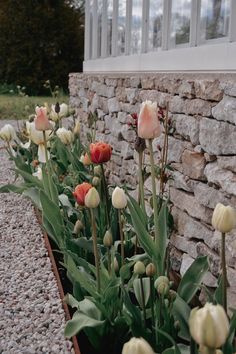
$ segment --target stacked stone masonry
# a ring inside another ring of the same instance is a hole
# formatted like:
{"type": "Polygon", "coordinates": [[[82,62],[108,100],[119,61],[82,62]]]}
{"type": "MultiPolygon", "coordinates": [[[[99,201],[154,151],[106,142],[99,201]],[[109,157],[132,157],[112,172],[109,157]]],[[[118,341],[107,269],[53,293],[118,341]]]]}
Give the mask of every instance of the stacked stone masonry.
{"type": "MultiPolygon", "coordinates": [[[[145,100],[156,101],[159,106],[165,107],[168,101],[169,112],[174,126],[174,132],[169,138],[169,148],[168,159],[174,170],[173,179],[169,187],[170,199],[173,204],[172,211],[175,223],[175,229],[170,240],[172,268],[183,274],[189,266],[198,255],[208,255],[210,260],[210,271],[204,279],[205,285],[215,288],[220,267],[220,234],[212,229],[211,222],[212,213],[217,202],[236,207],[236,74],[165,74],[95,75],[72,73],[70,77],[70,105],[74,107],[81,122],[82,137],[85,141],[88,130],[87,120],[89,111],[97,111],[98,116],[97,129],[97,141],[101,140],[111,144],[113,148],[113,158],[108,164],[110,184],[125,184],[137,187],[137,157],[134,150],[135,131],[130,127],[130,113],[139,112],[141,102],[145,100]]],[[[227,238],[227,257],[229,280],[229,302],[235,305],[236,291],[236,229],[227,238]]],[[[163,135],[153,142],[157,164],[159,156],[158,145],[163,143],[163,135]]],[[[144,183],[148,192],[151,188],[151,183],[149,179],[144,183]]],[[[147,154],[145,158],[148,163],[147,154]]]]}

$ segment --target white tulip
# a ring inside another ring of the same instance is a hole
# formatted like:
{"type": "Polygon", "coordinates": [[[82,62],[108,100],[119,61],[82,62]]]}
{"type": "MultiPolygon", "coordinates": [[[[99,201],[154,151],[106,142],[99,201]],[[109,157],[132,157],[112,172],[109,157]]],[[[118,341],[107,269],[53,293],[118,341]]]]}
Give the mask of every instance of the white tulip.
{"type": "Polygon", "coordinates": [[[2,129],[0,131],[0,138],[6,142],[9,142],[13,140],[17,139],[16,133],[14,128],[11,124],[8,124],[4,125],[2,129]]]}
{"type": "Polygon", "coordinates": [[[228,206],[224,206],[223,204],[219,203],[218,203],[215,208],[213,213],[212,220],[212,224],[215,229],[223,233],[226,233],[231,231],[236,225],[236,212],[232,207],[228,206]]]}
{"type": "Polygon", "coordinates": [[[113,192],[112,195],[112,204],[114,208],[119,209],[124,209],[127,205],[127,198],[123,189],[118,187],[116,187],[113,192]]]}
{"type": "Polygon", "coordinates": [[[73,135],[72,131],[69,130],[64,128],[59,128],[56,132],[56,134],[63,144],[68,145],[72,143],[73,139],[73,135]]]}
{"type": "Polygon", "coordinates": [[[142,338],[138,338],[132,337],[128,342],[124,344],[122,351],[122,354],[155,354],[153,350],[147,341],[142,338]]]}

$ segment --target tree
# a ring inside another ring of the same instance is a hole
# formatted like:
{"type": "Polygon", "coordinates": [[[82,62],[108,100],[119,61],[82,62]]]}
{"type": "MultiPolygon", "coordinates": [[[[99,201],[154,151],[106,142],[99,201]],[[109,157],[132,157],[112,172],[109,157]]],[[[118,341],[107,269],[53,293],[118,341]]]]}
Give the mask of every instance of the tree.
{"type": "Polygon", "coordinates": [[[56,84],[66,89],[68,81],[68,76],[69,72],[78,71],[82,71],[83,51],[83,27],[84,15],[81,7],[73,6],[73,2],[68,0],[0,0],[0,82],[13,83],[17,85],[26,86],[28,93],[38,94],[43,93],[43,83],[49,79],[54,85],[56,84]]]}

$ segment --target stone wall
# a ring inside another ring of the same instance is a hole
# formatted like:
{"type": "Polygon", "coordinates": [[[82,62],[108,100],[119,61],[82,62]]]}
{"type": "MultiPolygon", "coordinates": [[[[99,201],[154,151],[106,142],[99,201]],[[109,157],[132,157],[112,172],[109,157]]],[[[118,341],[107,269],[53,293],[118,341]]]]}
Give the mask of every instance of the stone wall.
{"type": "MultiPolygon", "coordinates": [[[[82,135],[85,136],[87,131],[87,118],[89,110],[97,110],[99,119],[97,126],[97,140],[102,140],[109,143],[113,146],[113,157],[109,165],[111,183],[127,183],[133,186],[137,186],[137,165],[133,146],[136,133],[130,128],[128,114],[139,111],[141,101],[148,100],[155,101],[163,108],[169,101],[169,112],[175,128],[174,133],[169,138],[169,152],[168,159],[174,170],[173,175],[174,179],[170,187],[170,198],[173,204],[172,212],[174,217],[176,229],[171,238],[172,267],[182,274],[198,255],[209,255],[210,261],[210,271],[204,280],[205,284],[215,288],[220,266],[219,252],[220,248],[220,235],[211,228],[211,219],[213,210],[217,202],[236,207],[236,75],[174,74],[108,75],[92,75],[75,73],[70,75],[70,103],[76,110],[82,124],[82,135]]],[[[229,300],[236,296],[236,230],[227,236],[227,260],[230,286],[229,300]]],[[[159,155],[157,145],[163,143],[161,137],[153,142],[157,162],[159,155]]],[[[150,184],[147,179],[145,188],[150,189],[150,184]]]]}

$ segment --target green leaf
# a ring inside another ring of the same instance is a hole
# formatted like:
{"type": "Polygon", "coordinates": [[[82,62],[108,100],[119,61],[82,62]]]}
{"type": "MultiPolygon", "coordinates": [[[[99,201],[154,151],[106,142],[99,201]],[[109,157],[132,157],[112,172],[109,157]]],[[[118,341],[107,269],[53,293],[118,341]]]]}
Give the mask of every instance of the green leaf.
{"type": "MultiPolygon", "coordinates": [[[[166,351],[163,353],[173,354],[171,353],[176,354],[181,354],[181,353],[173,338],[166,332],[162,330],[157,328],[157,330],[156,331],[164,337],[169,340],[170,343],[173,344],[174,348],[174,353],[171,348],[171,351],[167,351],[166,353],[166,351]]],[[[169,350],[168,348],[167,350],[169,350]]]]}
{"type": "Polygon", "coordinates": [[[91,328],[92,327],[98,327],[104,325],[105,321],[100,321],[92,318],[88,316],[81,312],[79,312],[77,311],[74,315],[72,319],[67,322],[65,327],[64,334],[66,337],[70,338],[75,335],[79,333],[82,330],[87,327],[91,328]]]}
{"type": "Polygon", "coordinates": [[[139,215],[133,206],[132,200],[128,201],[128,205],[130,212],[133,224],[133,225],[138,236],[139,241],[141,245],[150,258],[151,259],[152,259],[158,269],[160,269],[160,257],[157,249],[152,239],[146,229],[139,215]]]}
{"type": "Polygon", "coordinates": [[[177,296],[173,304],[172,312],[175,319],[175,320],[179,321],[180,326],[180,330],[178,334],[181,338],[189,341],[190,340],[189,327],[188,323],[190,314],[190,308],[186,302],[178,295],[177,296]]]}
{"type": "Polygon", "coordinates": [[[30,183],[34,186],[38,187],[39,189],[43,189],[43,183],[36,177],[35,177],[30,173],[24,171],[18,168],[19,169],[15,169],[15,171],[19,173],[23,178],[25,181],[26,182],[30,183]]]}
{"type": "Polygon", "coordinates": [[[208,257],[206,256],[201,256],[194,260],[194,261],[185,273],[181,281],[177,290],[177,292],[182,299],[189,303],[198,290],[204,276],[207,272],[209,268],[208,257]]]}
{"type": "Polygon", "coordinates": [[[69,294],[65,294],[67,295],[65,296],[63,301],[67,304],[73,308],[77,308],[78,310],[79,306],[79,301],[76,300],[72,295],[68,293],[69,294]]]}
{"type": "MultiPolygon", "coordinates": [[[[142,299],[142,295],[140,279],[135,279],[133,283],[134,292],[137,300],[141,308],[142,308],[142,303],[143,303],[142,299]]],[[[145,306],[147,305],[150,295],[150,279],[146,277],[144,278],[142,278],[144,294],[144,300],[145,306]]]]}
{"type": "Polygon", "coordinates": [[[165,267],[166,251],[168,238],[167,233],[167,225],[168,209],[166,203],[163,203],[158,218],[158,239],[157,246],[158,244],[158,249],[161,259],[160,265],[161,267],[159,271],[161,276],[165,274],[165,267]]]}
{"type": "Polygon", "coordinates": [[[39,191],[39,189],[32,187],[27,189],[21,194],[24,196],[30,198],[34,205],[35,205],[40,211],[42,207],[41,205],[39,191]]]}
{"type": "Polygon", "coordinates": [[[5,185],[1,187],[0,188],[0,193],[6,193],[13,192],[21,194],[25,191],[24,190],[28,188],[27,185],[28,184],[22,184],[18,186],[13,184],[7,184],[9,185],[5,185]]]}
{"type": "Polygon", "coordinates": [[[223,352],[228,354],[232,354],[235,353],[235,345],[234,347],[233,342],[235,337],[236,325],[236,310],[231,318],[230,323],[230,325],[229,334],[225,344],[224,344],[223,348],[223,352]]]}

